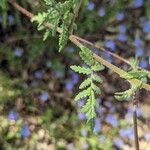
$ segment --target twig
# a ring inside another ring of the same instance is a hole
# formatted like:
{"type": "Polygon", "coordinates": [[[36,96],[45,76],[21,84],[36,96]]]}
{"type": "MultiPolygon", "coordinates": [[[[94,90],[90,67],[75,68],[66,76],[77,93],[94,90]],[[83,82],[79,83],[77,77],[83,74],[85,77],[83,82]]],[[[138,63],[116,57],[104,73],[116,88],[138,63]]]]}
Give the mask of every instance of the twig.
{"type": "MultiPolygon", "coordinates": [[[[78,36],[74,35],[70,35],[70,37],[74,37],[75,38],[81,42],[82,42],[89,45],[102,51],[108,53],[114,57],[121,60],[122,61],[129,65],[131,64],[127,61],[127,60],[123,58],[118,55],[104,49],[104,48],[94,44],[78,36]]],[[[22,7],[14,0],[9,0],[9,4],[10,3],[18,10],[23,14],[30,18],[32,18],[34,15],[22,7]]],[[[52,25],[53,24],[47,23],[46,22],[46,26],[50,28],[52,25]]],[[[78,9],[77,9],[79,12],[79,8],[82,2],[82,0],[81,0],[78,6],[78,9]]],[[[59,28],[57,30],[60,34],[61,30],[60,28],[59,28]]]]}
{"type": "MultiPolygon", "coordinates": [[[[126,73],[125,71],[112,64],[111,64],[101,57],[95,54],[93,54],[93,57],[99,62],[121,76],[122,76],[122,74],[126,73]]],[[[82,44],[78,41],[84,42],[82,43],[86,43],[94,47],[97,47],[95,46],[94,45],[94,44],[90,42],[85,40],[86,39],[82,39],[82,38],[75,35],[70,35],[69,40],[70,38],[70,42],[71,40],[75,45],[79,46],[82,44]]],[[[15,0],[9,0],[10,3],[17,9],[22,13],[27,16],[27,17],[32,18],[34,15],[25,9],[20,6],[15,0]]],[[[117,58],[128,64],[131,64],[129,63],[128,62],[128,61],[113,53],[109,52],[112,55],[117,58]]],[[[141,83],[141,81],[137,79],[132,79],[128,81],[132,84],[137,84],[141,83]]],[[[150,85],[148,84],[143,83],[142,88],[146,89],[146,90],[150,91],[150,85]]],[[[53,24],[47,23],[45,24],[44,25],[49,28],[53,27],[53,24]]],[[[61,28],[57,28],[57,32],[60,33],[62,32],[61,28]]],[[[98,48],[101,50],[107,52],[104,48],[98,48]]]]}
{"type": "MultiPolygon", "coordinates": [[[[99,62],[108,68],[112,70],[114,71],[112,72],[118,73],[116,74],[120,75],[120,78],[123,74],[127,74],[125,71],[110,63],[106,61],[106,60],[99,56],[93,53],[93,57],[99,62]]],[[[72,37],[70,37],[70,41],[76,45],[76,46],[80,47],[82,44],[76,39],[72,37]]],[[[132,79],[128,80],[130,82],[130,84],[138,85],[142,82],[140,80],[136,79],[132,79]]],[[[150,91],[150,85],[143,83],[142,88],[143,88],[150,91]]]]}
{"type": "Polygon", "coordinates": [[[136,94],[134,94],[132,102],[133,104],[133,119],[134,133],[135,147],[136,150],[139,150],[139,145],[138,132],[137,125],[138,127],[137,122],[137,111],[136,113],[137,105],[136,94]]]}
{"type": "Polygon", "coordinates": [[[32,18],[34,15],[22,7],[14,0],[10,0],[7,2],[9,2],[18,10],[23,14],[30,18],[32,18]]]}

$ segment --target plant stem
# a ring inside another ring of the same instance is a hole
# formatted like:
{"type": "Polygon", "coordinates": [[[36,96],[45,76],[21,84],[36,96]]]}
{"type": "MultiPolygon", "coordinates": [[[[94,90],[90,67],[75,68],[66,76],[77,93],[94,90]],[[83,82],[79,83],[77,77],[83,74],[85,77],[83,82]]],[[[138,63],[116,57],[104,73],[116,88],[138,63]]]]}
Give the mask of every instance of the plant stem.
{"type": "MultiPolygon", "coordinates": [[[[103,64],[105,66],[112,70],[116,73],[120,75],[125,74],[123,73],[127,73],[125,71],[112,64],[111,64],[101,57],[95,54],[93,54],[94,58],[99,62],[103,64]]],[[[34,16],[33,14],[22,7],[15,1],[17,0],[9,0],[8,2],[23,14],[30,18],[30,19],[34,16]]],[[[82,43],[86,43],[94,47],[95,47],[95,46],[91,43],[92,42],[86,41],[86,40],[74,35],[70,35],[69,39],[77,46],[79,46],[82,44],[78,41],[81,41],[82,43]]],[[[128,61],[121,57],[115,54],[109,52],[110,53],[108,54],[110,54],[114,56],[116,58],[122,60],[122,61],[127,63],[128,64],[129,64],[128,61]]],[[[132,79],[128,81],[131,83],[134,84],[139,84],[140,80],[136,79],[132,79]]],[[[150,91],[150,85],[145,83],[143,83],[142,88],[146,89],[146,90],[150,91]]],[[[45,27],[50,28],[54,26],[54,25],[49,23],[45,23],[44,26],[47,26],[45,27]]],[[[98,46],[96,46],[97,49],[98,48],[103,51],[106,52],[108,52],[108,51],[105,50],[105,49],[98,46]]],[[[62,31],[62,29],[58,27],[57,30],[58,33],[61,33],[62,31]]]]}
{"type": "Polygon", "coordinates": [[[135,97],[136,97],[134,93],[133,100],[133,120],[134,130],[134,134],[135,146],[135,150],[139,150],[139,145],[138,132],[137,125],[138,127],[137,122],[137,114],[136,110],[137,106],[137,101],[135,97]]]}

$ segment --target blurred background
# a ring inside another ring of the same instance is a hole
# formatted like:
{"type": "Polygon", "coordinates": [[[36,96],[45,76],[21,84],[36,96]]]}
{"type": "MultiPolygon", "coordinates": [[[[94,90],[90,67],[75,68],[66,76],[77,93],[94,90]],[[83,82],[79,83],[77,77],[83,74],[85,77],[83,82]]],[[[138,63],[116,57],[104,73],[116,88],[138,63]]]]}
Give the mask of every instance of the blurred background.
{"type": "MultiPolygon", "coordinates": [[[[43,42],[42,39],[43,33],[38,31],[36,25],[30,22],[30,19],[23,15],[8,3],[3,0],[0,3],[0,39],[0,149],[5,150],[84,150],[134,150],[134,139],[132,117],[132,106],[130,101],[124,102],[117,101],[114,97],[114,92],[127,89],[128,84],[126,83],[110,70],[106,68],[101,74],[104,81],[102,87],[102,94],[98,96],[97,100],[99,104],[93,132],[92,133],[86,122],[86,116],[79,110],[85,102],[84,99],[76,104],[73,99],[78,90],[79,83],[83,80],[84,76],[80,76],[70,70],[70,65],[75,64],[82,64],[78,54],[78,48],[70,43],[65,48],[62,53],[58,53],[58,35],[50,38],[43,42]]],[[[138,57],[140,61],[140,68],[150,69],[148,65],[148,56],[150,56],[150,0],[95,0],[89,1],[85,0],[76,21],[77,25],[77,29],[74,33],[119,55],[127,59],[134,57],[138,57]]],[[[140,146],[140,150],[150,150],[150,96],[147,91],[141,90],[138,94],[139,105],[138,110],[138,125],[140,146]]],[[[35,14],[46,9],[43,1],[37,0],[31,0],[21,1],[16,1],[23,7],[35,14]]],[[[128,69],[127,65],[105,53],[100,53],[103,58],[123,69],[128,69]]],[[[99,54],[97,48],[92,50],[99,54]]]]}

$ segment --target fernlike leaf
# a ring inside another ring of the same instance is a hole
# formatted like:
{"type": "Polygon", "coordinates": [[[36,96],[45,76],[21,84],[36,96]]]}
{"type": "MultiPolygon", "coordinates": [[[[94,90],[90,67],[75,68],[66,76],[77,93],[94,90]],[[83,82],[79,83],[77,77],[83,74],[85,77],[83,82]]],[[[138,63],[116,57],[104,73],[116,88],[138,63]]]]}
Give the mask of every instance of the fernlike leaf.
{"type": "Polygon", "coordinates": [[[115,93],[115,98],[119,100],[128,100],[132,97],[135,92],[136,91],[142,87],[143,81],[140,82],[136,84],[131,84],[131,88],[125,91],[121,92],[119,92],[115,93]]]}
{"type": "Polygon", "coordinates": [[[82,91],[78,93],[79,94],[75,97],[75,101],[77,101],[90,95],[91,88],[89,88],[87,89],[82,91]]]}
{"type": "Polygon", "coordinates": [[[86,79],[80,84],[79,89],[83,89],[90,85],[91,83],[91,79],[89,78],[87,79],[86,79]]]}
{"type": "Polygon", "coordinates": [[[97,62],[96,61],[95,65],[92,66],[91,69],[96,72],[99,71],[100,71],[104,70],[104,66],[97,62]]]}
{"type": "Polygon", "coordinates": [[[59,36],[59,52],[64,48],[67,43],[67,42],[69,38],[69,34],[70,30],[71,26],[70,28],[72,17],[73,17],[71,13],[68,11],[64,14],[63,21],[63,23],[61,27],[62,27],[62,31],[59,36]]]}
{"type": "Polygon", "coordinates": [[[91,51],[91,50],[86,47],[82,45],[83,46],[80,46],[81,51],[80,52],[79,54],[81,58],[86,64],[90,66],[94,64],[95,62],[94,57],[93,59],[93,55],[91,51]]]}
{"type": "Polygon", "coordinates": [[[78,73],[82,74],[86,74],[87,75],[91,74],[91,69],[89,68],[82,67],[74,65],[70,67],[71,69],[78,73]]]}
{"type": "Polygon", "coordinates": [[[103,81],[100,76],[99,76],[95,74],[92,75],[92,80],[99,83],[102,83],[103,81]]]}
{"type": "Polygon", "coordinates": [[[119,92],[115,93],[115,98],[119,100],[125,100],[123,99],[127,100],[131,98],[133,94],[133,93],[132,89],[128,89],[130,90],[127,90],[123,92],[119,92]]]}
{"type": "Polygon", "coordinates": [[[88,121],[89,121],[94,118],[95,118],[96,114],[95,109],[96,105],[96,101],[95,96],[93,91],[91,91],[91,95],[89,99],[87,100],[86,104],[82,107],[81,112],[85,113],[88,119],[88,121]]]}
{"type": "Polygon", "coordinates": [[[38,27],[42,25],[45,20],[47,16],[47,13],[43,12],[42,13],[38,13],[38,14],[32,17],[31,22],[35,22],[34,21],[38,22],[38,27]]]}
{"type": "Polygon", "coordinates": [[[92,84],[92,88],[96,94],[100,94],[101,92],[100,88],[96,85],[93,83],[92,84]]]}
{"type": "Polygon", "coordinates": [[[48,5],[54,5],[56,3],[55,0],[44,0],[47,6],[48,5]]]}
{"type": "Polygon", "coordinates": [[[47,29],[44,34],[43,37],[43,41],[45,41],[51,33],[51,30],[47,29]]]}

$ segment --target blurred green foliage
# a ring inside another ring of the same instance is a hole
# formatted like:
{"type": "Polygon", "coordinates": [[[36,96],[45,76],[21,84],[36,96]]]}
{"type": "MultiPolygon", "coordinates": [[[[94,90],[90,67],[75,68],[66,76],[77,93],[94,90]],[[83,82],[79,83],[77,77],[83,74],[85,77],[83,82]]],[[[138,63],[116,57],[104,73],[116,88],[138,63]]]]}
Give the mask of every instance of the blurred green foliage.
{"type": "MultiPolygon", "coordinates": [[[[69,66],[76,63],[81,64],[77,54],[77,50],[69,42],[67,47],[64,50],[63,56],[58,53],[58,35],[43,42],[41,32],[37,31],[35,26],[25,17],[4,0],[0,1],[0,19],[2,19],[0,26],[0,65],[1,69],[0,76],[0,123],[0,149],[13,150],[20,148],[25,149],[36,149],[37,144],[45,141],[57,149],[66,149],[68,144],[73,143],[76,149],[82,150],[84,146],[89,147],[86,149],[96,150],[100,149],[107,150],[114,150],[113,138],[118,136],[119,128],[129,126],[125,119],[119,120],[119,124],[116,128],[103,122],[103,129],[98,133],[91,133],[89,127],[85,125],[85,121],[80,121],[77,117],[77,113],[76,107],[72,99],[73,95],[72,93],[77,92],[75,87],[71,92],[67,92],[65,88],[65,82],[70,76],[69,66]],[[20,133],[21,129],[24,124],[28,124],[32,133],[28,138],[23,138],[20,133]],[[10,110],[17,107],[19,117],[15,122],[7,118],[10,110]],[[48,91],[50,94],[49,102],[43,103],[39,100],[39,96],[44,91],[48,91]],[[43,73],[41,78],[36,78],[35,73],[38,69],[43,73]],[[22,52],[16,55],[18,49],[22,52]],[[22,98],[23,102],[18,100],[18,98],[22,98]],[[99,140],[105,136],[105,140],[99,140]],[[76,52],[69,50],[73,48],[76,52]],[[9,16],[12,19],[10,24],[9,16]],[[41,136],[44,132],[44,137],[41,136]]],[[[103,1],[93,1],[97,7],[91,11],[87,9],[88,0],[85,0],[76,22],[78,27],[74,32],[84,37],[88,34],[93,35],[99,31],[104,31],[107,26],[109,27],[116,26],[113,22],[118,12],[124,10],[128,10],[132,0],[119,1],[119,0],[114,3],[106,3],[106,15],[101,18],[98,14],[98,9],[103,1]]],[[[19,4],[35,14],[41,10],[45,10],[46,7],[43,1],[35,0],[20,1],[18,0],[19,4]]],[[[149,18],[150,14],[149,11],[150,9],[149,0],[146,0],[144,7],[145,13],[149,18]]],[[[99,118],[104,120],[103,116],[99,118]]]]}

